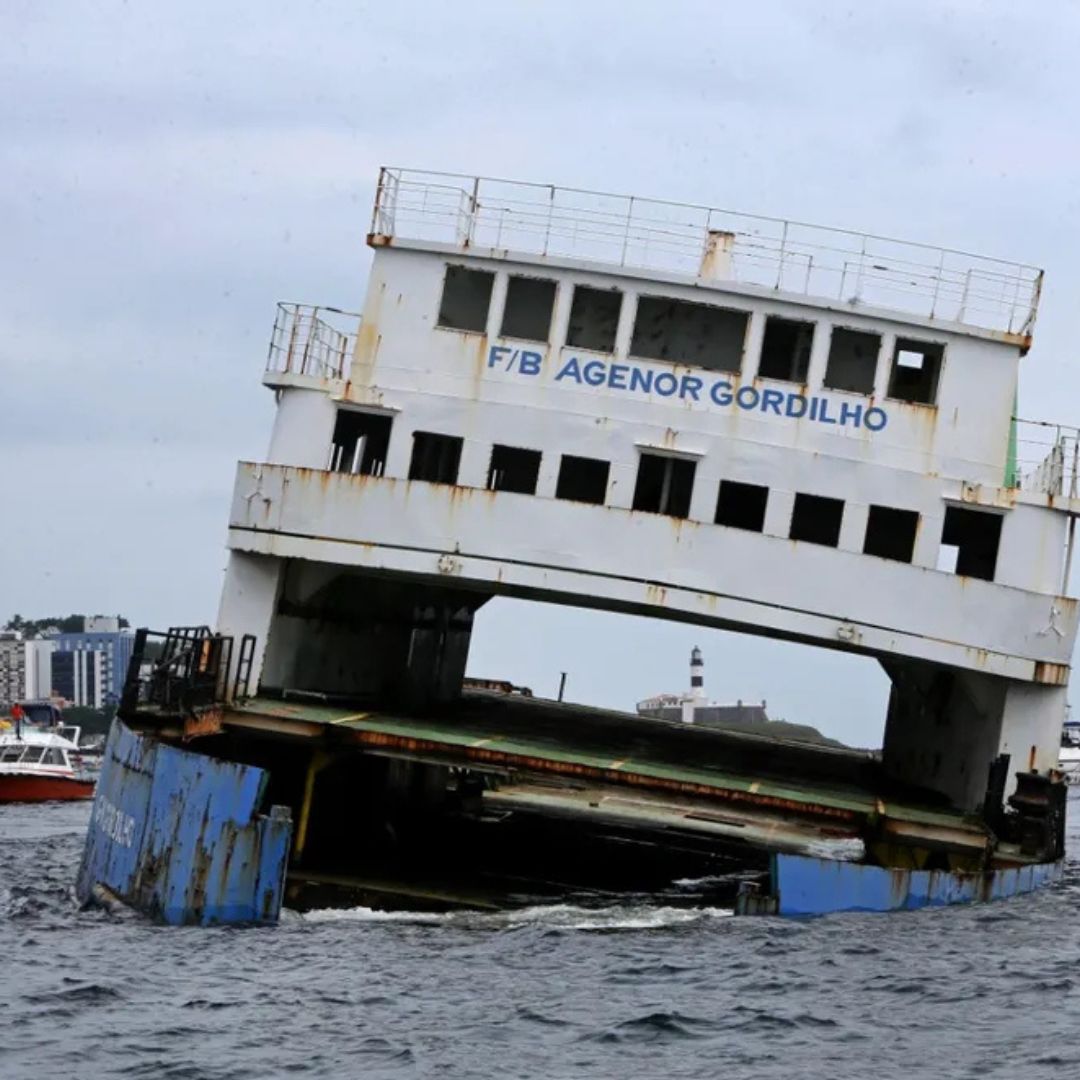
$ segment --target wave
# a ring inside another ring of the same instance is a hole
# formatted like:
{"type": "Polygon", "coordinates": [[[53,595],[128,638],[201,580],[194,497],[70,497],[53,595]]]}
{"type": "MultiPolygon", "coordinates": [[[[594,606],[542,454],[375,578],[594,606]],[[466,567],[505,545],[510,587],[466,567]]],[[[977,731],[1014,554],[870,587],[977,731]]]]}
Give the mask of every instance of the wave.
{"type": "Polygon", "coordinates": [[[382,911],[366,907],[339,909],[316,909],[303,913],[291,913],[290,920],[298,919],[305,923],[393,923],[415,925],[443,925],[497,929],[513,929],[527,927],[551,930],[588,931],[653,930],[730,917],[734,912],[728,908],[657,906],[641,904],[594,907],[571,904],[547,904],[497,912],[458,911],[443,913],[407,911],[382,911]]]}

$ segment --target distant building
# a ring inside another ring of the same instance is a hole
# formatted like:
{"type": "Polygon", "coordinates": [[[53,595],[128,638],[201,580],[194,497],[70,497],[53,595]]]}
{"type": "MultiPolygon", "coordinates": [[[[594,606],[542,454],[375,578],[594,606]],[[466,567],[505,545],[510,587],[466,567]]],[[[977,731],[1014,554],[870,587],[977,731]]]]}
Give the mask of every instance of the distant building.
{"type": "Polygon", "coordinates": [[[54,669],[60,654],[79,650],[103,653],[103,664],[101,679],[103,704],[113,703],[119,700],[134,645],[134,633],[127,629],[121,629],[119,619],[115,617],[89,617],[84,620],[84,631],[57,633],[51,639],[57,648],[53,656],[54,669]]]}
{"type": "Polygon", "coordinates": [[[0,711],[7,712],[16,701],[21,701],[25,696],[26,674],[26,648],[21,633],[14,631],[1,631],[0,636],[0,711]]]}
{"type": "Polygon", "coordinates": [[[100,709],[105,703],[105,680],[106,654],[103,650],[89,649],[69,649],[56,651],[52,657],[52,688],[54,693],[76,706],[100,709]]]}
{"type": "Polygon", "coordinates": [[[45,639],[33,639],[24,642],[25,650],[25,670],[23,700],[42,700],[50,698],[53,693],[52,668],[52,655],[56,647],[53,641],[45,639]]]}
{"type": "Polygon", "coordinates": [[[759,704],[745,704],[740,700],[731,706],[707,701],[704,689],[704,664],[701,649],[695,646],[691,653],[690,670],[690,689],[681,693],[665,693],[639,702],[636,707],[639,715],[659,719],[689,723],[708,728],[741,729],[762,727],[770,723],[764,701],[759,704]]]}

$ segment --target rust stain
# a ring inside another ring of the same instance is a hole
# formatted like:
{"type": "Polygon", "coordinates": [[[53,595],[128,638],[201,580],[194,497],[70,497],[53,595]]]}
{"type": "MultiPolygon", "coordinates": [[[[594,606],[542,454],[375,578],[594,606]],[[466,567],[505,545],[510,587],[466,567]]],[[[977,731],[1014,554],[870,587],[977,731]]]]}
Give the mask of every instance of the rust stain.
{"type": "MultiPolygon", "coordinates": [[[[810,815],[854,822],[861,816],[852,810],[752,792],[660,777],[648,776],[632,772],[507,752],[474,745],[454,748],[468,758],[488,764],[594,779],[641,788],[670,791],[703,796],[725,801],[773,807],[810,815]]],[[[447,751],[446,744],[431,740],[380,732],[358,731],[352,737],[361,744],[386,749],[400,749],[415,753],[435,753],[447,751]]]]}

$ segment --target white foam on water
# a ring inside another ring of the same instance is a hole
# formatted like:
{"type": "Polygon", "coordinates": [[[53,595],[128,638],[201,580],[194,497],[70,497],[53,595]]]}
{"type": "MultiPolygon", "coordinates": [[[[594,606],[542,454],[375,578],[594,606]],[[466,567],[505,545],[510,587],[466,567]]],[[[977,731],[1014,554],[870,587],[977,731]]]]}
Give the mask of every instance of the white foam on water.
{"type": "Polygon", "coordinates": [[[444,913],[405,911],[381,911],[365,907],[341,909],[315,909],[305,913],[289,912],[289,920],[311,923],[390,923],[418,925],[453,925],[496,929],[528,927],[577,931],[593,931],[657,929],[732,916],[734,911],[723,908],[691,908],[664,906],[655,907],[643,904],[598,908],[569,904],[549,904],[498,912],[459,911],[444,913]]]}

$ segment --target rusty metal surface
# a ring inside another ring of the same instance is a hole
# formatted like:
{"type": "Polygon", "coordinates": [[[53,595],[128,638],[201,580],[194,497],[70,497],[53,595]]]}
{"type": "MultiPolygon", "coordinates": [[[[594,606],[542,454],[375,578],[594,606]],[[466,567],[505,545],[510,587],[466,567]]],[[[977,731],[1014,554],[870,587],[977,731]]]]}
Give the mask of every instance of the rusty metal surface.
{"type": "Polygon", "coordinates": [[[278,916],[291,834],[289,811],[274,806],[268,816],[260,813],[267,775],[263,770],[180,750],[132,731],[115,720],[107,744],[76,889],[80,902],[89,903],[102,887],[140,911],[172,924],[199,923],[275,922],[278,916]]]}
{"type": "Polygon", "coordinates": [[[698,797],[733,808],[735,813],[797,815],[820,818],[848,831],[853,822],[905,821],[912,843],[923,828],[949,830],[957,843],[968,833],[967,848],[985,845],[985,829],[976,821],[929,800],[927,794],[886,780],[874,755],[734,732],[716,731],[537,699],[472,695],[439,715],[415,719],[383,712],[355,712],[346,707],[258,698],[227,709],[225,727],[306,738],[335,739],[382,753],[509,774],[526,773],[557,777],[566,784],[595,783],[670,797],[698,797]]]}
{"type": "Polygon", "coordinates": [[[772,885],[780,914],[800,916],[824,914],[841,911],[896,911],[1002,899],[1025,893],[1060,880],[1064,869],[1060,861],[1017,867],[1004,867],[983,872],[967,873],[958,871],[891,869],[780,853],[773,858],[772,885]]]}

